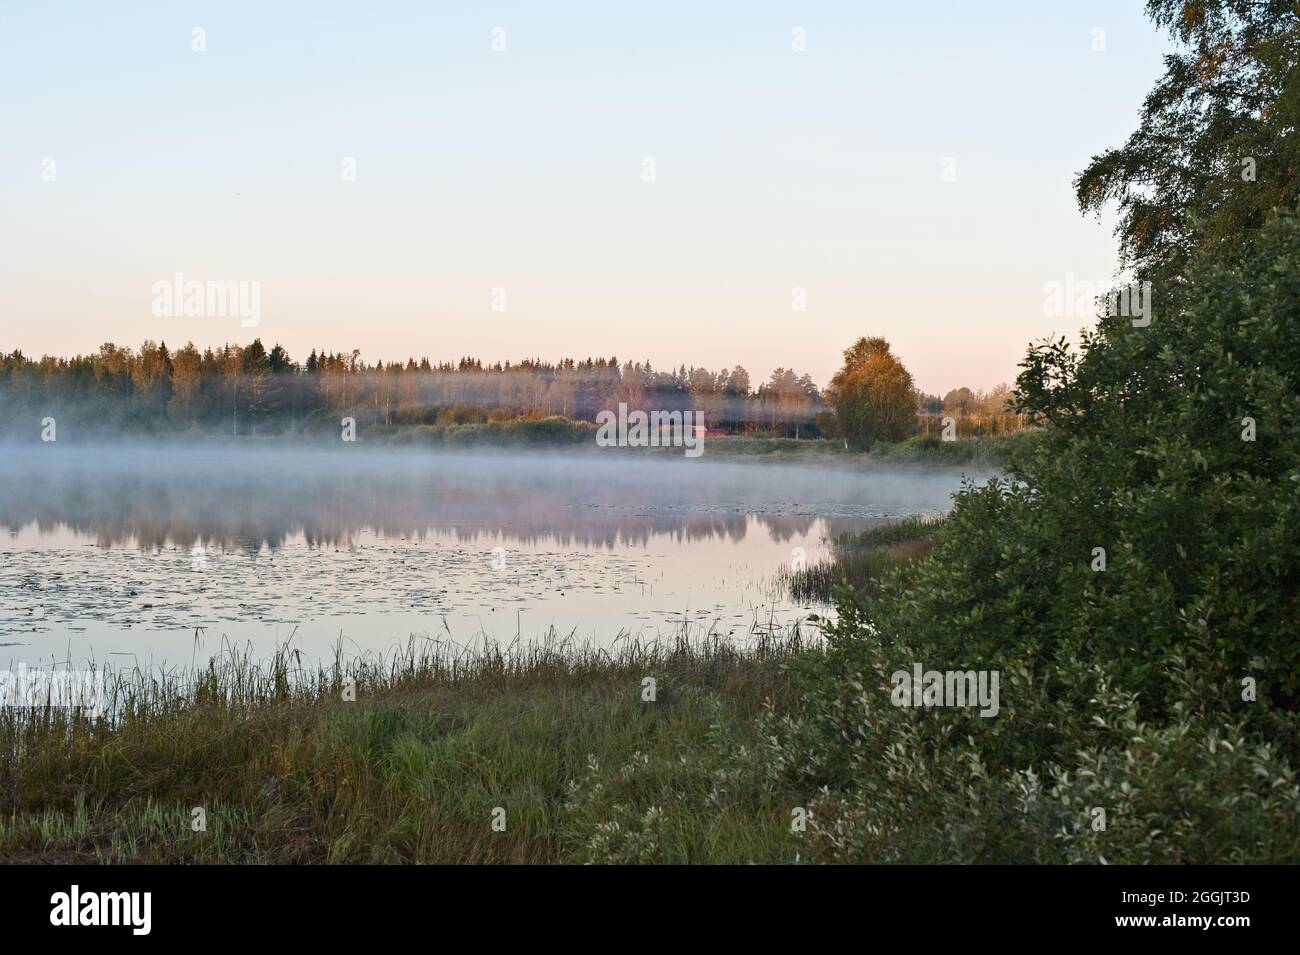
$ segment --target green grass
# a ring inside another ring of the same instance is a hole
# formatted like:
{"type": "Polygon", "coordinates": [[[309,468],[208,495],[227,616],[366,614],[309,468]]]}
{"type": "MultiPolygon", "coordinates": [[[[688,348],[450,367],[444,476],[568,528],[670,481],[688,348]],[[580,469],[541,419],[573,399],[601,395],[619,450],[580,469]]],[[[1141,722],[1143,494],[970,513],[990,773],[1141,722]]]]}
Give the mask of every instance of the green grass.
{"type": "MultiPolygon", "coordinates": [[[[870,467],[874,465],[962,466],[967,465],[998,467],[1008,463],[1013,453],[1031,443],[1035,430],[1005,434],[964,437],[949,441],[919,435],[891,444],[878,444],[869,452],[850,450],[839,439],[813,438],[798,439],[765,435],[708,436],[702,440],[704,459],[746,459],[791,463],[812,462],[850,467],[870,467]]],[[[595,444],[596,424],[552,417],[538,420],[521,419],[467,424],[364,426],[358,432],[359,443],[381,446],[424,448],[442,450],[497,449],[536,450],[563,450],[567,453],[648,454],[679,458],[684,453],[682,447],[636,448],[600,448],[595,444]]],[[[332,421],[325,426],[318,423],[296,436],[301,440],[337,440],[337,429],[332,421]]],[[[232,442],[284,441],[284,435],[231,438],[232,442]]]]}
{"type": "Polygon", "coordinates": [[[759,753],[761,714],[789,712],[798,696],[785,664],[806,650],[797,630],[742,653],[721,642],[620,645],[617,650],[575,649],[554,642],[469,656],[414,643],[405,654],[312,672],[297,671],[294,655],[284,651],[263,666],[229,654],[207,669],[154,682],[135,672],[109,675],[113,717],[94,721],[60,709],[4,710],[0,718],[0,861],[389,863],[541,863],[602,861],[793,862],[797,849],[789,826],[795,798],[769,779],[759,753]],[[192,830],[194,808],[206,812],[206,831],[192,830]],[[655,701],[642,700],[645,678],[655,679],[655,701]],[[496,807],[506,810],[504,832],[492,828],[496,807]],[[343,699],[349,678],[356,682],[355,702],[343,699]]]}
{"type": "Polygon", "coordinates": [[[876,526],[854,536],[843,536],[835,542],[833,556],[799,570],[785,569],[778,573],[778,580],[792,599],[803,604],[831,604],[837,587],[847,585],[857,590],[875,593],[886,574],[929,554],[933,536],[943,524],[943,516],[914,516],[876,526]]]}
{"type": "Polygon", "coordinates": [[[862,548],[906,543],[921,540],[930,540],[944,524],[943,515],[915,515],[885,523],[867,529],[854,537],[842,537],[838,544],[862,548]]]}
{"type": "MultiPolygon", "coordinates": [[[[1006,434],[977,436],[944,441],[937,437],[915,436],[899,442],[877,444],[869,453],[846,449],[841,441],[819,438],[801,440],[763,436],[722,436],[705,438],[704,457],[743,457],[786,462],[814,461],[864,467],[881,464],[888,465],[956,466],[971,465],[994,468],[1007,464],[1013,455],[1031,444],[1038,431],[1027,430],[1006,434]]],[[[680,449],[662,449],[680,454],[680,449]]]]}
{"type": "Polygon", "coordinates": [[[946,441],[934,436],[915,436],[894,444],[882,444],[873,449],[869,457],[882,463],[908,463],[942,465],[972,465],[996,467],[1007,465],[1014,455],[1030,447],[1041,431],[1032,429],[1004,434],[983,436],[946,441]]]}

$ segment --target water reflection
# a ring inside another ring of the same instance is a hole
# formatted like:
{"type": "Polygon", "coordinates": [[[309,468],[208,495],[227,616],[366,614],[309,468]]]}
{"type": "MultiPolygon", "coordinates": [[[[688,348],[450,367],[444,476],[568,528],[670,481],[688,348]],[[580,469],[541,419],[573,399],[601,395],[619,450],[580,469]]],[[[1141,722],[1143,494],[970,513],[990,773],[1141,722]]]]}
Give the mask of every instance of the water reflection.
{"type": "Polygon", "coordinates": [[[251,450],[92,448],[27,448],[8,455],[0,470],[0,525],[30,543],[68,528],[104,546],[191,547],[198,544],[257,553],[264,547],[276,550],[291,538],[304,538],[310,546],[347,546],[362,531],[417,539],[435,528],[472,542],[488,529],[515,543],[614,548],[666,536],[686,543],[718,537],[742,542],[754,517],[775,542],[806,535],[816,519],[825,518],[832,533],[850,532],[883,518],[945,507],[956,478],[949,472],[855,474],[831,469],[700,461],[607,459],[591,454],[565,459],[546,456],[465,456],[400,453],[251,450]]]}
{"type": "Polygon", "coordinates": [[[772,586],[775,573],[798,550],[816,561],[831,538],[892,517],[944,509],[961,475],[939,470],[905,472],[613,455],[459,455],[338,449],[27,447],[0,455],[0,572],[0,643],[13,648],[14,660],[84,659],[105,652],[168,659],[188,655],[195,633],[250,643],[263,653],[290,634],[318,651],[343,636],[361,648],[381,648],[418,633],[529,639],[552,630],[601,643],[623,635],[659,637],[686,625],[727,634],[800,620],[810,609],[792,605],[772,586]]]}

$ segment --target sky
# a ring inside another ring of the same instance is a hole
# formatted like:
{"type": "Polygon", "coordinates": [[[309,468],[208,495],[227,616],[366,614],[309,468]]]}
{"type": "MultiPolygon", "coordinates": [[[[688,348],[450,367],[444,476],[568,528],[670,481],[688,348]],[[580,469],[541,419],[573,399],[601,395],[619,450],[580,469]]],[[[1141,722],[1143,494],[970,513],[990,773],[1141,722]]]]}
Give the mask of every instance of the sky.
{"type": "Polygon", "coordinates": [[[1083,310],[1047,306],[1047,283],[1104,282],[1116,269],[1113,219],[1079,214],[1071,182],[1092,155],[1127,138],[1170,46],[1133,0],[1068,2],[541,3],[0,2],[0,349],[34,355],[94,352],[100,344],[281,342],[299,361],[313,348],[360,352],[366,361],[614,357],[665,366],[746,367],[756,381],[783,365],[826,385],[846,347],[862,335],[884,335],[925,392],[1012,381],[1029,342],[1091,325],[1083,310]],[[236,282],[258,294],[258,312],[191,315],[158,303],[158,284],[236,282]]]}

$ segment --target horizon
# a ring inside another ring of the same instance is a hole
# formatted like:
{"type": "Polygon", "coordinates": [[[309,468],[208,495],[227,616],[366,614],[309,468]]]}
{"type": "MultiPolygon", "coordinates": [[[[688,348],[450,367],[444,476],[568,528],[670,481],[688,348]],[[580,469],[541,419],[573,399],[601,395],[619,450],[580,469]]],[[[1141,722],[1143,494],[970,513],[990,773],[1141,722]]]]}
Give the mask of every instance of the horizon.
{"type": "MultiPolygon", "coordinates": [[[[451,358],[412,353],[401,357],[369,357],[357,350],[358,373],[414,363],[421,372],[426,361],[434,372],[466,374],[473,372],[491,373],[508,370],[513,371],[529,366],[556,369],[570,362],[576,367],[589,363],[600,364],[616,361],[620,369],[633,367],[674,374],[683,371],[705,370],[717,374],[726,374],[738,367],[747,372],[754,390],[769,381],[774,373],[782,370],[793,372],[796,377],[808,376],[822,393],[830,386],[830,375],[824,382],[794,366],[779,366],[765,371],[748,368],[737,362],[723,362],[716,366],[697,365],[681,362],[669,362],[662,365],[642,359],[595,353],[554,357],[533,355],[507,359],[489,359],[476,355],[459,355],[451,358]],[[477,363],[474,369],[457,367],[464,362],[477,363]]],[[[277,341],[265,341],[255,334],[247,343],[228,341],[218,345],[187,341],[182,344],[168,344],[165,339],[147,340],[138,346],[106,341],[93,350],[66,355],[35,355],[16,350],[27,360],[37,364],[46,359],[67,362],[99,356],[102,347],[110,345],[139,357],[143,346],[151,344],[165,349],[172,358],[178,350],[193,346],[201,356],[209,353],[218,358],[227,348],[246,349],[258,341],[268,355],[276,348],[283,348],[288,361],[304,374],[312,356],[324,361],[327,357],[352,358],[352,349],[312,347],[304,354],[295,354],[277,341]]],[[[942,397],[964,387],[977,394],[984,394],[1001,387],[1015,388],[1015,377],[984,387],[959,382],[936,389],[925,388],[914,382],[915,390],[922,395],[942,397]]],[[[0,359],[13,357],[15,350],[0,347],[0,359]]]]}
{"type": "Polygon", "coordinates": [[[1075,308],[1049,315],[1044,284],[1105,281],[1117,271],[1111,218],[1087,219],[1075,208],[1071,177],[1130,126],[1168,46],[1135,4],[1114,2],[1085,13],[1020,4],[1006,20],[963,8],[862,11],[840,3],[794,14],[777,9],[610,11],[584,4],[558,13],[502,4],[487,12],[439,12],[404,4],[379,13],[351,3],[313,14],[236,4],[220,11],[146,4],[129,11],[16,9],[0,42],[0,102],[14,130],[0,164],[0,262],[5,348],[32,356],[92,354],[101,343],[278,341],[300,362],[311,348],[357,347],[370,361],[470,355],[493,364],[522,356],[616,355],[660,367],[746,367],[756,379],[787,366],[825,386],[848,346],[860,336],[885,336],[924,392],[1010,383],[1031,341],[1076,333],[1093,319],[1075,308]],[[262,305],[256,328],[231,317],[159,317],[151,307],[154,286],[178,273],[200,282],[256,284],[262,305]],[[915,46],[935,53],[918,66],[915,46]]]}

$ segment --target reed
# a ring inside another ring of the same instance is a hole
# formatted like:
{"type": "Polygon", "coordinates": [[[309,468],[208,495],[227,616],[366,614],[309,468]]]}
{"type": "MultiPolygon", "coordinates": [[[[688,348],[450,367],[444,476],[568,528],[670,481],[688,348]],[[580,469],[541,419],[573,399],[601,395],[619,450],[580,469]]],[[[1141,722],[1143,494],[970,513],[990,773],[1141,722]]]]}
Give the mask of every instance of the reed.
{"type": "Polygon", "coordinates": [[[610,647],[579,645],[554,633],[536,642],[468,647],[449,641],[413,639],[400,650],[313,667],[288,646],[262,662],[229,646],[201,670],[162,673],[126,670],[105,673],[107,704],[100,719],[56,707],[0,710],[0,862],[51,861],[242,863],[253,862],[548,862],[605,860],[616,854],[608,829],[625,804],[675,806],[673,823],[656,842],[656,858],[691,862],[765,862],[793,860],[788,825],[791,798],[768,786],[741,787],[717,804],[717,772],[736,773],[735,754],[760,749],[759,715],[791,711],[799,698],[787,665],[816,642],[794,627],[778,632],[759,630],[743,646],[715,635],[648,642],[622,639],[610,647]],[[206,828],[195,831],[196,809],[201,810],[206,828]]]}
{"type": "Polygon", "coordinates": [[[834,543],[833,556],[800,569],[785,568],[778,573],[778,582],[792,599],[804,605],[828,605],[833,602],[836,588],[842,586],[869,593],[875,593],[888,572],[906,568],[908,564],[927,555],[933,547],[932,539],[944,523],[942,515],[920,515],[889,522],[869,529],[856,536],[843,536],[834,543]]]}

